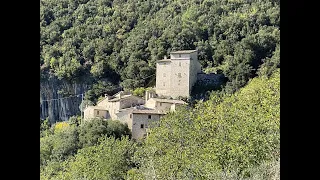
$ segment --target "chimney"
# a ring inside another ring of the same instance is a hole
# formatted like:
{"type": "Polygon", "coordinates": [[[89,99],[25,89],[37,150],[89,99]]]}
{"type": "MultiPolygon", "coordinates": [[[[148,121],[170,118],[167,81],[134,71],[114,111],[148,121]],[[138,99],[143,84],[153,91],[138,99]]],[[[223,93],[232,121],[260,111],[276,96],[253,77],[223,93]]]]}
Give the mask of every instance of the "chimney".
{"type": "Polygon", "coordinates": [[[148,94],[150,94],[148,90],[146,90],[145,93],[145,101],[147,102],[150,97],[149,98],[150,95],[148,94]]]}
{"type": "Polygon", "coordinates": [[[105,97],[108,101],[109,97],[107,94],[104,94],[105,97]]]}
{"type": "Polygon", "coordinates": [[[121,99],[122,95],[122,90],[119,94],[119,99],[121,99]]]}

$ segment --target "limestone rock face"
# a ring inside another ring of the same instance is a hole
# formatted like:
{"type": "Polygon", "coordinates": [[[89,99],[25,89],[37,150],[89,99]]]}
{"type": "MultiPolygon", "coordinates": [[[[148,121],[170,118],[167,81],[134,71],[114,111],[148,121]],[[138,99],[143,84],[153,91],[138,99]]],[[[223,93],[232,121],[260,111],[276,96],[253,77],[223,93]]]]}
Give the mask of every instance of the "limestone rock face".
{"type": "Polygon", "coordinates": [[[80,115],[80,109],[79,107],[82,101],[81,95],[75,97],[75,95],[84,93],[88,88],[89,86],[85,84],[72,83],[55,79],[47,81],[43,82],[40,82],[40,118],[44,119],[48,117],[50,122],[53,123],[57,121],[64,121],[68,120],[71,116],[76,115],[80,115]],[[66,92],[61,94],[61,91],[66,92]],[[51,100],[53,99],[59,99],[57,100],[51,100]],[[51,101],[45,101],[49,99],[51,101]]]}

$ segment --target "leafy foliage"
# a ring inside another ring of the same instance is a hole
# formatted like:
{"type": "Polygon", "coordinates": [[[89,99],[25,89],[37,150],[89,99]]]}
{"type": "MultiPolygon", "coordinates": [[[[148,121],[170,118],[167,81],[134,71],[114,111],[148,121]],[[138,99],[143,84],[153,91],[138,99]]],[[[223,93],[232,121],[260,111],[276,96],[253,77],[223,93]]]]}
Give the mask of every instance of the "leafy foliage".
{"type": "Polygon", "coordinates": [[[124,179],[126,176],[126,174],[131,165],[131,158],[135,149],[134,144],[128,138],[118,139],[111,137],[101,139],[99,145],[87,147],[80,150],[79,151],[72,160],[69,161],[65,168],[65,172],[61,172],[60,176],[61,176],[67,179],[102,179],[100,180],[109,179],[124,179]]]}
{"type": "MultiPolygon", "coordinates": [[[[200,62],[204,69],[214,67],[223,71],[227,78],[226,92],[232,93],[246,84],[249,79],[257,75],[257,71],[261,65],[263,73],[271,74],[274,68],[264,68],[277,65],[277,54],[274,58],[276,47],[280,45],[280,11],[279,1],[237,0],[222,1],[218,0],[189,0],[185,1],[179,0],[172,1],[164,0],[145,0],[141,1],[135,0],[87,0],[83,1],[55,0],[40,0],[40,63],[41,79],[46,79],[54,77],[72,81],[88,80],[93,84],[99,84],[102,79],[110,86],[118,85],[120,81],[123,88],[132,90],[138,87],[147,87],[154,79],[156,61],[174,50],[191,49],[198,49],[200,62]]],[[[95,97],[88,97],[92,102],[101,95],[94,91],[95,97]]]]}
{"type": "Polygon", "coordinates": [[[144,146],[136,152],[136,158],[141,166],[137,171],[146,179],[151,179],[155,177],[162,179],[190,179],[197,178],[212,179],[212,177],[229,176],[233,173],[236,179],[250,176],[250,168],[257,166],[264,162],[279,158],[280,154],[280,122],[280,96],[279,71],[269,79],[263,78],[251,80],[249,84],[234,95],[229,95],[213,94],[208,101],[198,103],[195,109],[185,108],[169,115],[162,119],[155,127],[151,128],[151,134],[147,139],[144,146]]]}
{"type": "Polygon", "coordinates": [[[41,137],[40,138],[40,163],[41,175],[44,178],[48,178],[50,179],[57,176],[58,171],[62,171],[63,167],[63,163],[67,163],[77,152],[80,149],[93,146],[97,146],[100,138],[108,137],[112,137],[118,139],[126,136],[130,137],[131,133],[127,126],[127,125],[122,124],[118,121],[107,122],[100,119],[95,119],[80,125],[78,125],[77,117],[71,117],[68,122],[58,122],[48,129],[49,133],[41,137]]]}

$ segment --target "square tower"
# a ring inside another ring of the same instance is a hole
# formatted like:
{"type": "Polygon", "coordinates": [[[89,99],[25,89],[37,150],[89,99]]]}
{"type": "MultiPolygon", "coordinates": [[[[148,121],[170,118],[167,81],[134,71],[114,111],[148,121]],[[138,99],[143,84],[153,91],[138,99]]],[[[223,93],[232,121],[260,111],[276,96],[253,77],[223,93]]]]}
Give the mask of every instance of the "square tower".
{"type": "Polygon", "coordinates": [[[181,96],[185,97],[189,97],[191,92],[192,87],[197,79],[197,73],[201,73],[201,67],[197,57],[197,50],[185,50],[181,51],[170,52],[170,59],[165,58],[157,61],[156,72],[156,93],[159,95],[170,96],[174,98],[181,96]]]}

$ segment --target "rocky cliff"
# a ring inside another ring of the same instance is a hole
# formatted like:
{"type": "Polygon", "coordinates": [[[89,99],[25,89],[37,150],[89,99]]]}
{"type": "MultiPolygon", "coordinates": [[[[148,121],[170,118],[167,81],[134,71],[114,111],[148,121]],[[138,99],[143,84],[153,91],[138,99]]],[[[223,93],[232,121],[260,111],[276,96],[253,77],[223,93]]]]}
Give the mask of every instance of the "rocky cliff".
{"type": "Polygon", "coordinates": [[[62,81],[56,79],[54,80],[46,81],[40,83],[40,118],[43,119],[48,117],[50,122],[53,123],[59,121],[63,121],[68,120],[70,116],[76,115],[80,115],[80,111],[79,107],[82,100],[82,96],[78,94],[81,94],[88,90],[89,85],[84,84],[80,84],[62,81]]]}

